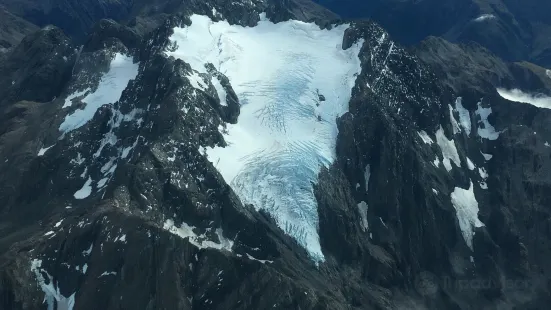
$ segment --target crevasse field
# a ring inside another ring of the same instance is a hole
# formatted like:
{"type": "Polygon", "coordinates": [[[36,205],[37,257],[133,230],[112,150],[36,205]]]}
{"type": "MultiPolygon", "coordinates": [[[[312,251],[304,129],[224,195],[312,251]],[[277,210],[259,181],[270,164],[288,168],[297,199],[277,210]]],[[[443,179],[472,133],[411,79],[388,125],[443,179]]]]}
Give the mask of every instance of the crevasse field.
{"type": "MultiPolygon", "coordinates": [[[[341,25],[330,30],[321,30],[317,25],[296,21],[290,21],[274,24],[261,15],[261,20],[256,27],[243,27],[229,24],[225,21],[215,22],[205,16],[193,15],[191,27],[175,28],[171,40],[178,47],[166,54],[184,60],[197,72],[206,73],[205,64],[212,63],[219,71],[227,76],[240,101],[241,111],[237,124],[228,124],[227,132],[224,137],[229,146],[207,149],[207,155],[243,202],[268,211],[276,220],[281,228],[307,249],[314,260],[320,261],[324,259],[319,241],[317,203],[312,190],[322,166],[331,164],[335,157],[335,146],[337,134],[336,119],[347,111],[352,89],[361,69],[358,55],[363,42],[359,42],[347,50],[342,49],[343,34],[349,25],[341,25]],[[320,100],[320,95],[325,96],[325,101],[320,100]]],[[[226,95],[221,86],[216,88],[224,104],[226,95]]],[[[191,83],[196,76],[189,76],[191,83]]]]}

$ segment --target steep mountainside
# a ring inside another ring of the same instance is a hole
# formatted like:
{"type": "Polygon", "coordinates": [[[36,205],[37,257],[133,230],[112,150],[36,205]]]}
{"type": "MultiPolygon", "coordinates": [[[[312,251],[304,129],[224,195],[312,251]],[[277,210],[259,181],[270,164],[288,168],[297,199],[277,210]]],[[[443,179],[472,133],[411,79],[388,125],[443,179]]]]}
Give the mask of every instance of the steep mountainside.
{"type": "Polygon", "coordinates": [[[174,5],[158,0],[162,13],[137,14],[134,22],[102,20],[90,28],[90,34],[75,40],[53,25],[30,34],[4,56],[0,72],[0,309],[511,309],[545,309],[551,300],[551,195],[551,110],[534,106],[549,101],[551,73],[527,63],[507,64],[477,44],[456,45],[437,38],[426,39],[413,53],[399,46],[380,26],[368,21],[332,21],[334,15],[304,0],[184,1],[174,5]]]}
{"type": "Polygon", "coordinates": [[[477,42],[499,56],[510,61],[526,60],[545,67],[551,68],[551,17],[546,12],[551,11],[551,2],[544,0],[529,0],[525,1],[507,0],[427,0],[423,1],[409,0],[315,0],[344,17],[349,18],[371,18],[381,24],[394,37],[400,42],[407,44],[417,43],[429,35],[440,36],[453,42],[477,42]]]}

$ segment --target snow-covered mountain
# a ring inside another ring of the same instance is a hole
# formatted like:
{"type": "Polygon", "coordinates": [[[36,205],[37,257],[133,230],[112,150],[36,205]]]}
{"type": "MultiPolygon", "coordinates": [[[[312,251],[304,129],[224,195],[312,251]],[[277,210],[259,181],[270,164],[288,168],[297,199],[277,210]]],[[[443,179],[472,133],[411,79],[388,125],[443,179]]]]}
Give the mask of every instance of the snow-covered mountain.
{"type": "MultiPolygon", "coordinates": [[[[459,46],[433,37],[408,52],[374,22],[333,20],[333,14],[305,0],[180,1],[156,1],[152,6],[139,2],[120,21],[100,20],[84,38],[68,38],[61,29],[51,25],[29,35],[0,58],[0,249],[0,309],[510,309],[519,308],[542,309],[550,299],[549,201],[551,140],[549,100],[544,94],[551,89],[551,78],[527,64],[507,64],[479,46],[459,46]]],[[[71,12],[97,5],[89,2],[71,12]]]]}

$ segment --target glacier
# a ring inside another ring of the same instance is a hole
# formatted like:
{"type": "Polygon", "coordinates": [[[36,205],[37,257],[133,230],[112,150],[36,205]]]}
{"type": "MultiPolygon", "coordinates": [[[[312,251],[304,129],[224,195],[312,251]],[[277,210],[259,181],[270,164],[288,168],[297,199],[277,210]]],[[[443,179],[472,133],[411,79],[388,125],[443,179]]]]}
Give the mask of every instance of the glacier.
{"type": "MultiPolygon", "coordinates": [[[[338,25],[329,30],[320,28],[315,24],[292,20],[273,24],[261,13],[261,19],[255,27],[244,27],[223,21],[214,22],[207,16],[191,15],[192,26],[174,28],[170,40],[174,48],[166,51],[166,55],[181,59],[189,64],[197,73],[207,73],[206,64],[210,63],[220,72],[227,76],[240,102],[241,113],[236,124],[228,124],[223,133],[228,146],[207,148],[206,155],[243,202],[265,210],[273,216],[280,227],[306,249],[316,263],[324,260],[319,240],[317,204],[313,189],[321,168],[329,165],[335,160],[335,145],[338,132],[336,119],[348,111],[348,106],[357,75],[362,71],[358,55],[363,44],[361,40],[345,51],[342,47],[344,33],[350,25],[338,25]]],[[[225,94],[215,85],[220,97],[225,94]]]]}

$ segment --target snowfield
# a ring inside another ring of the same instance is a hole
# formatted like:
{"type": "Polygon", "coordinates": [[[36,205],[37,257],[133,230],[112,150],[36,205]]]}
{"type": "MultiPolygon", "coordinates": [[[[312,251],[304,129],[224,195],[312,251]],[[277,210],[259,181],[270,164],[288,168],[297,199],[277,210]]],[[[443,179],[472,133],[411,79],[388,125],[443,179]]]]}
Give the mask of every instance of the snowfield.
{"type": "Polygon", "coordinates": [[[478,203],[475,197],[473,184],[471,180],[468,190],[459,187],[455,187],[454,192],[451,193],[451,201],[456,211],[457,216],[462,233],[468,247],[472,250],[473,248],[472,240],[475,233],[475,229],[485,225],[479,220],[478,215],[479,210],[478,203]]]}
{"type": "MultiPolygon", "coordinates": [[[[347,111],[352,88],[361,69],[358,55],[363,42],[359,42],[347,50],[342,50],[342,40],[348,25],[341,25],[329,30],[321,30],[317,25],[298,21],[290,21],[274,24],[261,15],[261,20],[255,28],[231,25],[224,21],[214,22],[205,16],[193,15],[191,27],[175,28],[171,40],[178,48],[165,53],[188,62],[193,69],[201,73],[206,73],[205,64],[212,63],[219,71],[227,76],[240,101],[241,111],[237,125],[228,124],[225,139],[229,146],[207,149],[207,156],[220,172],[244,203],[252,204],[258,209],[264,209],[274,216],[280,227],[306,248],[315,261],[323,261],[324,257],[319,243],[317,204],[313,191],[312,183],[316,183],[318,174],[322,166],[327,166],[334,161],[337,132],[336,119],[347,111]]],[[[218,85],[214,85],[220,97],[225,97],[225,91],[218,85]]],[[[220,98],[224,105],[226,98],[220,98]]]]}
{"type": "Polygon", "coordinates": [[[132,57],[117,53],[110,63],[109,71],[102,77],[96,90],[89,94],[89,89],[82,91],[78,91],[68,96],[65,101],[63,108],[71,106],[74,98],[82,96],[87,93],[88,94],[81,100],[85,105],[84,109],[79,109],[70,114],[65,117],[64,122],[60,125],[59,130],[64,133],[77,129],[83,126],[92,119],[97,110],[104,104],[112,104],[119,100],[124,90],[127,86],[130,80],[135,79],[138,73],[138,64],[133,62],[132,57]]]}

